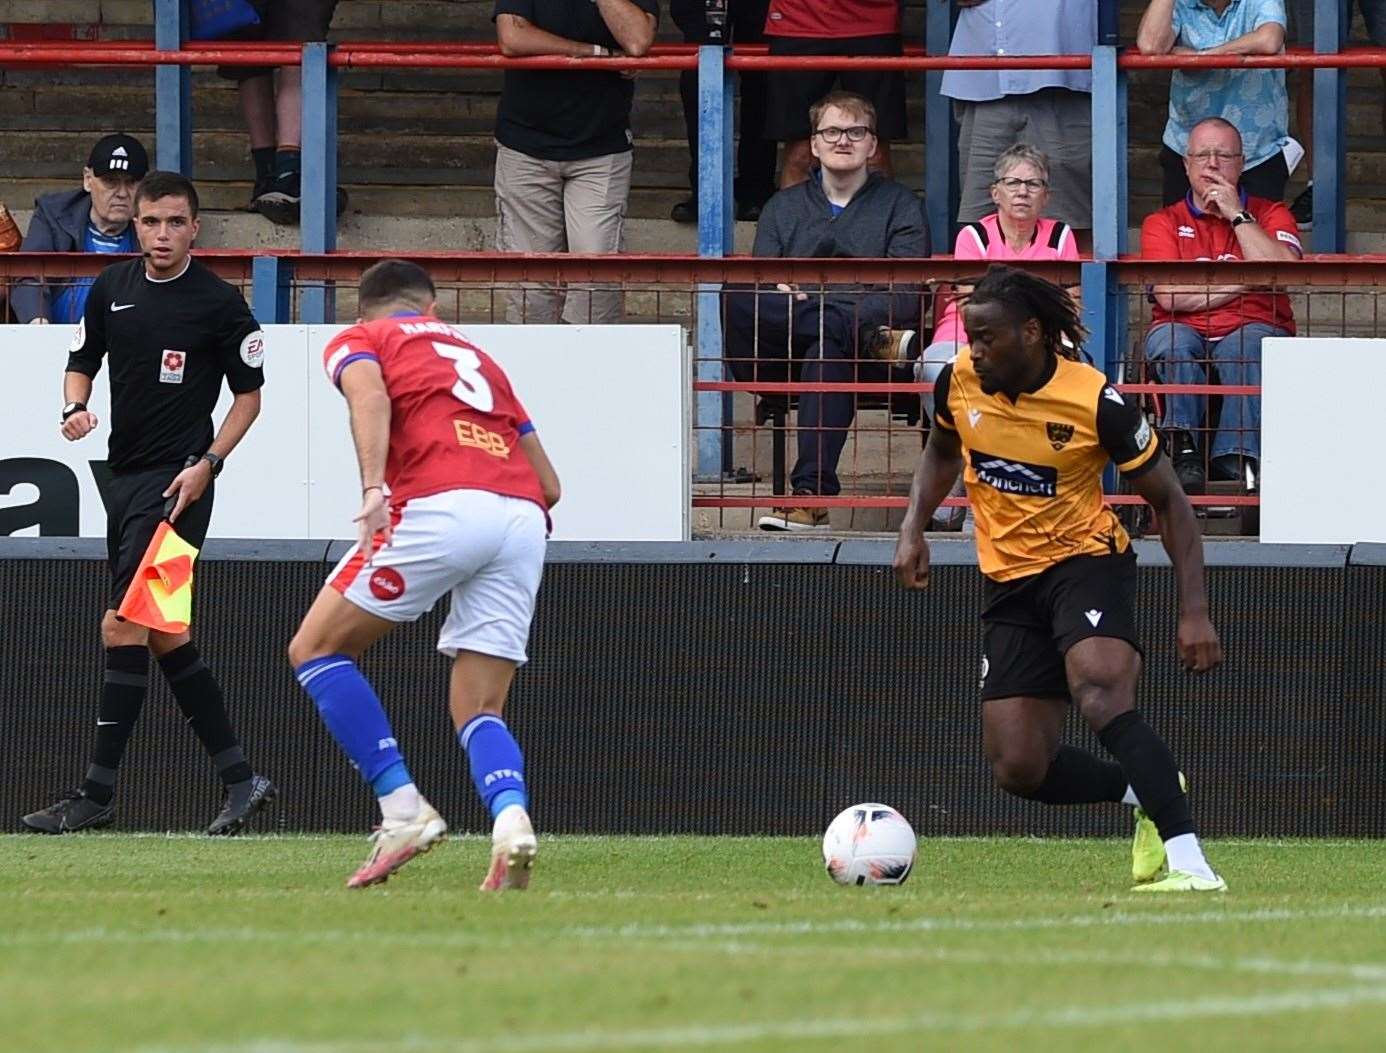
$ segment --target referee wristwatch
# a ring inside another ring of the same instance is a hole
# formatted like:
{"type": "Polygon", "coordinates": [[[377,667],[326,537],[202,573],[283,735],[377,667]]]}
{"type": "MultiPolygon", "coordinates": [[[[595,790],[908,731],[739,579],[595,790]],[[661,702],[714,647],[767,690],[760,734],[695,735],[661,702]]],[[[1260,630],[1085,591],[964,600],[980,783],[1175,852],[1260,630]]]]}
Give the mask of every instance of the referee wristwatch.
{"type": "Polygon", "coordinates": [[[221,472],[224,465],[224,458],[214,453],[209,450],[202,455],[201,459],[206,461],[210,464],[213,478],[216,478],[221,472]]]}
{"type": "Polygon", "coordinates": [[[61,413],[61,421],[64,422],[74,414],[87,410],[86,404],[80,401],[72,401],[63,406],[61,413]]]}
{"type": "Polygon", "coordinates": [[[1255,217],[1250,211],[1244,210],[1235,215],[1230,222],[1233,229],[1247,223],[1255,223],[1255,217]]]}

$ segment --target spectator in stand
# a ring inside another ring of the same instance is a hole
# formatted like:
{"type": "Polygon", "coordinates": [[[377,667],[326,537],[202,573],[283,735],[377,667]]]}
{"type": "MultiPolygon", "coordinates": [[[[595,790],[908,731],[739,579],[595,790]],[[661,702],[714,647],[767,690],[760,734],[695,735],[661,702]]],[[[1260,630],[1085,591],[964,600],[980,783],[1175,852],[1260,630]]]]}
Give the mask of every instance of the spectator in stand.
{"type": "MultiPolygon", "coordinates": [[[[1210,115],[1220,115],[1240,130],[1245,154],[1242,186],[1252,195],[1274,201],[1282,200],[1290,173],[1302,155],[1302,147],[1288,135],[1288,107],[1283,69],[1216,69],[1200,70],[1175,70],[1171,78],[1169,111],[1160,158],[1163,175],[1162,203],[1167,206],[1179,202],[1189,190],[1186,156],[1191,130],[1197,122],[1210,115]]],[[[1151,0],[1140,21],[1136,46],[1144,54],[1271,55],[1283,52],[1286,19],[1284,0],[1151,0]]]]}
{"type": "MultiPolygon", "coordinates": [[[[224,66],[217,70],[223,77],[237,82],[243,117],[247,128],[256,177],[247,211],[257,211],[277,225],[298,224],[300,217],[301,191],[301,67],[287,66],[276,69],[262,67],[224,66]]],[[[251,0],[262,16],[259,24],[236,33],[232,39],[300,43],[325,40],[338,0],[251,0]]],[[[339,216],[347,205],[347,193],[338,187],[336,207],[339,216]]]]}
{"type": "MultiPolygon", "coordinates": [[[[865,97],[836,91],[813,105],[810,116],[812,152],[819,164],[804,182],[776,193],[764,207],[752,251],[758,257],[924,258],[930,254],[929,235],[921,200],[904,187],[867,168],[876,146],[874,107],[865,97]]],[[[775,292],[735,291],[727,295],[727,355],[733,375],[744,381],[781,382],[794,375],[787,358],[800,365],[798,380],[808,384],[888,380],[910,353],[920,321],[923,289],[916,285],[862,290],[860,286],[811,293],[780,284],[775,292]]],[[[836,495],[841,491],[836,469],[855,411],[855,394],[805,392],[797,400],[798,456],[790,481],[796,495],[836,495]]],[[[761,529],[799,531],[828,529],[826,508],[783,508],[759,520],[761,529]]]]}
{"type": "MultiPolygon", "coordinates": [[[[1256,196],[1239,184],[1244,149],[1237,128],[1221,118],[1208,118],[1193,126],[1184,163],[1191,187],[1183,200],[1148,216],[1142,226],[1141,257],[1158,260],[1294,260],[1302,254],[1297,228],[1289,209],[1279,201],[1256,196]]],[[[1145,355],[1163,384],[1260,385],[1260,344],[1265,337],[1294,335],[1295,325],[1287,295],[1238,284],[1207,287],[1160,285],[1153,287],[1153,324],[1145,340],[1145,355]]],[[[1187,493],[1203,493],[1207,478],[1243,481],[1251,491],[1259,474],[1260,396],[1224,395],[1211,441],[1201,446],[1195,436],[1212,432],[1212,422],[1206,420],[1207,399],[1200,395],[1166,394],[1163,424],[1176,473],[1187,493]]]]}
{"type": "MultiPolygon", "coordinates": [[[[872,132],[876,147],[870,166],[889,180],[891,176],[890,143],[905,137],[907,126],[903,73],[863,70],[769,72],[766,136],[785,144],[781,164],[779,187],[784,189],[805,181],[817,155],[810,142],[812,126],[805,121],[811,106],[838,84],[843,91],[869,99],[879,120],[872,132]]],[[[771,0],[765,30],[771,56],[900,56],[903,52],[900,30],[900,0],[771,0]]]]}
{"type": "MultiPolygon", "coordinates": [[[[631,177],[633,138],[629,127],[634,81],[617,71],[506,69],[496,123],[497,155],[494,180],[497,208],[497,249],[509,253],[571,252],[604,254],[621,252],[631,177]]],[[[495,0],[494,17],[501,52],[508,57],[556,55],[577,58],[645,55],[654,41],[659,0],[495,0]]],[[[571,289],[565,298],[552,286],[519,289],[508,297],[508,322],[568,323],[614,323],[623,318],[622,295],[616,290],[571,289]]]]}
{"type": "MultiPolygon", "coordinates": [[[[962,185],[958,221],[971,224],[994,212],[994,172],[999,155],[1018,142],[1030,142],[1047,155],[1051,174],[1046,214],[1085,234],[1091,229],[1091,72],[1086,70],[949,70],[943,75],[941,93],[953,99],[959,123],[958,151],[962,185]]],[[[1040,5],[1027,0],[956,0],[961,8],[950,47],[950,55],[1090,54],[1097,40],[1097,0],[1058,0],[1040,5]]]]}
{"type": "MultiPolygon", "coordinates": [[[[766,77],[764,73],[744,71],[737,75],[740,114],[734,186],[736,219],[753,222],[775,189],[776,145],[764,136],[766,113],[766,77]]],[[[680,75],[679,86],[690,153],[689,180],[692,196],[673,205],[670,218],[680,223],[696,223],[698,216],[698,94],[696,70],[683,70],[680,75]]],[[[728,5],[726,31],[727,38],[735,44],[762,42],[769,0],[739,0],[728,5]]],[[[705,0],[670,0],[670,15],[681,31],[685,43],[704,45],[708,40],[705,0]]]]}
{"type": "MultiPolygon", "coordinates": [[[[113,255],[140,251],[132,219],[136,187],[149,168],[147,152],[138,139],[120,133],[104,136],[93,147],[83,172],[82,189],[49,193],[38,198],[20,251],[27,252],[83,252],[113,255]]],[[[12,293],[12,307],[19,322],[34,324],[75,324],[81,320],[94,278],[73,278],[55,290],[40,281],[27,279],[18,283],[12,293]]]]}
{"type": "MultiPolygon", "coordinates": [[[[1073,231],[1067,223],[1043,216],[1049,199],[1050,171],[1046,154],[1029,144],[1016,144],[996,158],[990,192],[996,210],[977,221],[967,223],[958,234],[954,248],[954,259],[1007,261],[1026,260],[1079,260],[1079,252],[1073,231]]],[[[958,286],[937,320],[931,342],[916,365],[916,378],[927,383],[935,382],[945,366],[968,341],[961,320],[960,302],[971,292],[971,286],[958,286]]],[[[962,527],[964,508],[940,508],[934,519],[934,529],[955,530],[962,527]]],[[[922,396],[925,418],[934,420],[934,398],[930,392],[922,396]]],[[[955,484],[953,496],[963,495],[961,476],[955,484]]]]}
{"type": "MultiPolygon", "coordinates": [[[[1301,230],[1308,228],[1313,220],[1313,189],[1312,166],[1313,142],[1313,78],[1311,69],[1298,69],[1291,74],[1295,99],[1296,130],[1305,151],[1305,163],[1310,172],[1308,184],[1291,205],[1291,212],[1301,230]]],[[[1316,0],[1289,0],[1288,8],[1290,40],[1293,44],[1314,50],[1314,9],[1316,0]]],[[[1386,0],[1358,0],[1367,35],[1374,46],[1386,49],[1386,0]]],[[[1386,128],[1386,65],[1380,68],[1383,87],[1381,125],[1386,128]]],[[[1346,37],[1350,28],[1352,5],[1348,3],[1345,9],[1348,25],[1343,26],[1346,37]]]]}

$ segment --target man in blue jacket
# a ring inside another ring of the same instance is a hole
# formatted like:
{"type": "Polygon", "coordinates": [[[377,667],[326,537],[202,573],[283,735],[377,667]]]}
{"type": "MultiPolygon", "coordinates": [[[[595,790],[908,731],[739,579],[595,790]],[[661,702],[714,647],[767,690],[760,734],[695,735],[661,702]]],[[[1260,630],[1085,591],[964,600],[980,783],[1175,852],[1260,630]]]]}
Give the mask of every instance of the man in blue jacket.
{"type": "MultiPolygon", "coordinates": [[[[923,304],[923,287],[915,283],[876,288],[859,285],[810,291],[782,284],[773,289],[729,291],[726,303],[726,352],[731,373],[741,381],[836,383],[891,380],[892,368],[916,352],[923,304]]],[[[921,200],[905,187],[866,168],[877,146],[875,108],[866,98],[846,92],[833,92],[810,108],[811,148],[817,164],[806,181],[778,192],[764,205],[752,252],[759,257],[923,258],[930,255],[930,240],[921,200]]],[[[836,496],[841,490],[836,470],[857,405],[854,392],[801,392],[797,407],[798,457],[790,478],[793,492],[803,496],[836,496]]],[[[799,531],[828,529],[827,508],[781,508],[758,520],[761,529],[799,531]]]]}
{"type": "MultiPolygon", "coordinates": [[[[94,145],[83,173],[83,189],[46,194],[38,198],[20,251],[29,252],[89,252],[103,254],[133,253],[139,251],[132,220],[135,189],[148,170],[148,154],[140,142],[127,134],[110,134],[94,145]]],[[[94,277],[69,279],[63,284],[48,285],[37,279],[24,279],[12,292],[12,306],[20,323],[79,323],[94,277]]]]}

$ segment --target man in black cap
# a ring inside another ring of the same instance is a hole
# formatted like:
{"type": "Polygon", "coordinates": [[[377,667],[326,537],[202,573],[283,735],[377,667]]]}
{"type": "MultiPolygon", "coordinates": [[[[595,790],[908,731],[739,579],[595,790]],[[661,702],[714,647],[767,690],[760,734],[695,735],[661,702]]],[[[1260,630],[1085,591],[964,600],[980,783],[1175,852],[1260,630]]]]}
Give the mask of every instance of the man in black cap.
{"type": "MultiPolygon", "coordinates": [[[[100,139],[93,148],[83,172],[83,189],[46,194],[39,197],[20,251],[29,252],[90,252],[106,254],[135,253],[139,251],[135,230],[131,223],[136,186],[149,169],[147,151],[138,140],[126,134],[111,134],[100,139]]],[[[76,278],[52,287],[37,279],[23,279],[12,293],[12,306],[19,321],[25,323],[78,323],[82,317],[93,278],[76,278]]]]}

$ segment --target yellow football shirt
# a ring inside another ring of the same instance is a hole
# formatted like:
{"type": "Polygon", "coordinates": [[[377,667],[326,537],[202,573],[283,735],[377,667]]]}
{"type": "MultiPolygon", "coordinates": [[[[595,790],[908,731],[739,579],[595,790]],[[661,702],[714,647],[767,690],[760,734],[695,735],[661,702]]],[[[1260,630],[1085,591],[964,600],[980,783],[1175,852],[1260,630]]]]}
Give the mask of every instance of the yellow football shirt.
{"type": "Polygon", "coordinates": [[[964,478],[976,521],[976,542],[981,572],[996,581],[1008,581],[1036,574],[1074,555],[1125,552],[1130,538],[1102,497],[1102,473],[1110,459],[1127,477],[1140,475],[1156,465],[1160,442],[1137,404],[1116,391],[1101,372],[1085,364],[1054,356],[1051,369],[1035,391],[1020,394],[1013,402],[1007,394],[984,394],[965,346],[935,382],[935,425],[958,433],[964,452],[964,478]]]}

